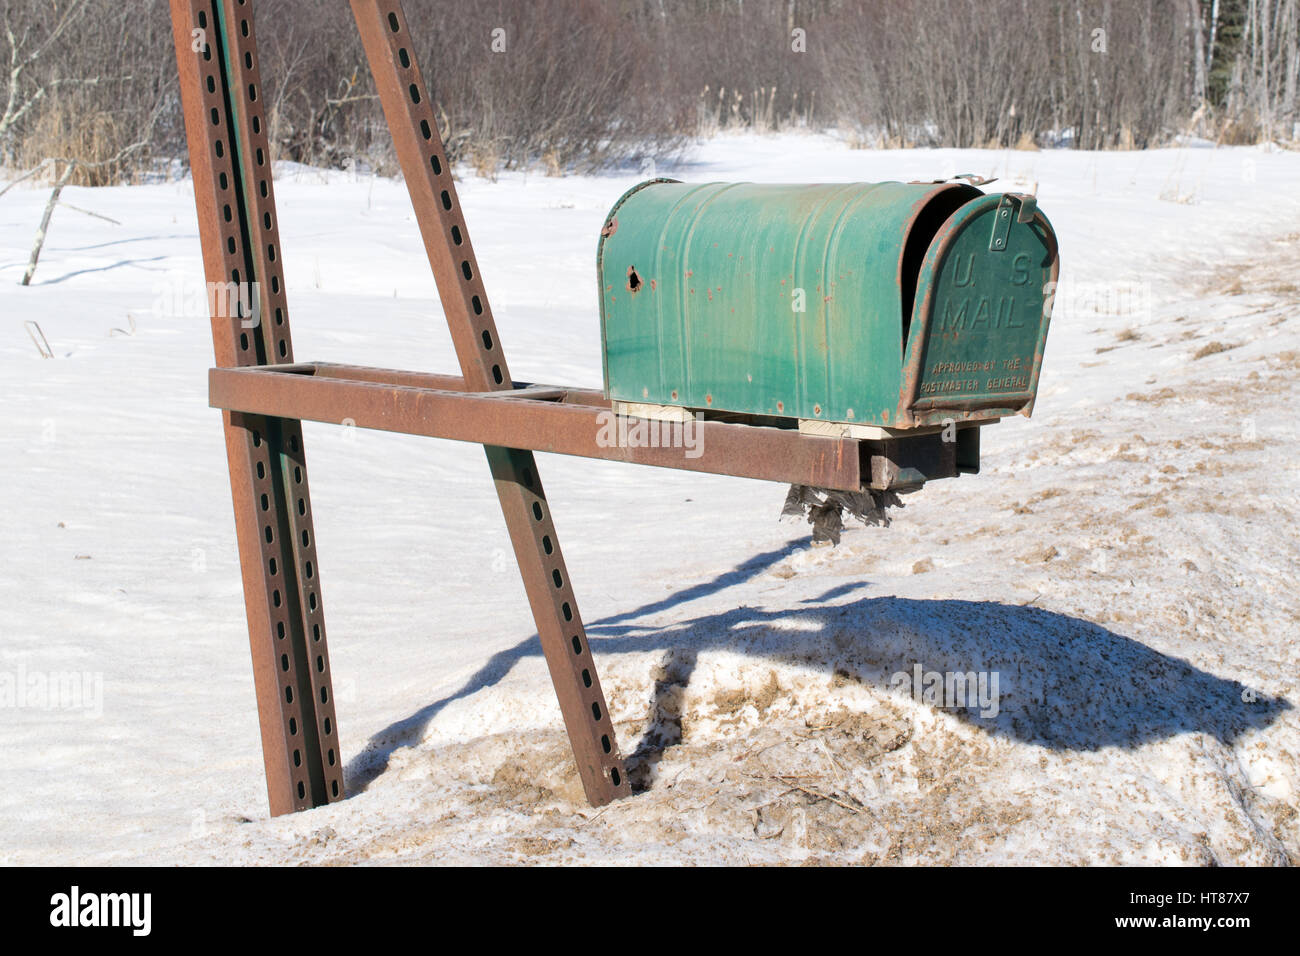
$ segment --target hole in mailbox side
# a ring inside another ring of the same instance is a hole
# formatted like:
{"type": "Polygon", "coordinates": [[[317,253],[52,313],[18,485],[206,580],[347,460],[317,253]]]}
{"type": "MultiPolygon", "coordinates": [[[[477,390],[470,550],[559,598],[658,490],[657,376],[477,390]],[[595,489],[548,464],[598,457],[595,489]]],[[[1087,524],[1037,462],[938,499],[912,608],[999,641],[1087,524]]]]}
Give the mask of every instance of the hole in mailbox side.
{"type": "Polygon", "coordinates": [[[909,335],[916,290],[923,261],[933,240],[945,223],[961,207],[984,193],[968,184],[950,184],[938,188],[921,200],[909,226],[900,262],[899,275],[902,309],[901,346],[905,351],[909,335]]]}

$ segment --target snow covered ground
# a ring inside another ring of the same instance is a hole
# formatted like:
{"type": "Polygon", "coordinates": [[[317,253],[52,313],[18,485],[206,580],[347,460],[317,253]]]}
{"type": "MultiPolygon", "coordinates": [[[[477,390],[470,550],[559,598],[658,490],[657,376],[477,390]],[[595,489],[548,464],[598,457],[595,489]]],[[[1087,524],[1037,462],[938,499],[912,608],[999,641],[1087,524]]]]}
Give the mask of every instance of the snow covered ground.
{"type": "MultiPolygon", "coordinates": [[[[1300,154],[1241,148],[1132,152],[854,151],[825,136],[712,139],[669,175],[688,180],[820,181],[938,178],[966,171],[1001,178],[991,189],[1033,187],[1060,235],[1063,270],[1036,413],[985,430],[983,473],[927,486],[885,528],[850,529],[837,549],[811,548],[806,526],[777,522],[785,487],[542,455],[545,482],[637,796],[595,812],[582,797],[481,451],[475,446],[305,425],[349,800],[274,821],[267,814],[221,428],[205,397],[212,343],[205,318],[174,314],[203,277],[190,184],[66,191],[66,201],[120,220],[119,226],[60,208],[32,287],[18,285],[47,191],[18,187],[0,200],[1,429],[0,662],[0,860],[13,863],[634,862],[1286,863],[1300,861],[1300,597],[1297,593],[1300,154]],[[928,671],[997,673],[997,714],[918,701],[893,675],[928,671]],[[38,321],[56,355],[42,361],[22,322],[38,321]],[[35,688],[63,677],[64,699],[42,700],[35,688]]],[[[456,365],[403,187],[391,181],[283,167],[277,188],[296,353],[303,358],[452,372],[456,365]]],[[[465,179],[460,191],[513,373],[522,380],[601,385],[594,249],[605,211],[644,171],[594,177],[465,179]]]]}

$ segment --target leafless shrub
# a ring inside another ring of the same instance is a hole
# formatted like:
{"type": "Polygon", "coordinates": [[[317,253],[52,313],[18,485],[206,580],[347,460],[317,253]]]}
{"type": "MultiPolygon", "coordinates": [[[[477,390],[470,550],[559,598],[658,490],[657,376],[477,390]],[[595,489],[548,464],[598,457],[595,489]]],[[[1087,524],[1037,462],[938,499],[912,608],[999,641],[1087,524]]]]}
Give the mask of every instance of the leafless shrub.
{"type": "Polygon", "coordinates": [[[407,7],[414,34],[424,40],[421,62],[427,65],[426,77],[453,130],[469,133],[460,143],[449,144],[454,154],[472,148],[496,155],[507,168],[531,165],[546,158],[566,169],[591,170],[642,155],[663,156],[677,148],[690,130],[690,109],[670,94],[668,67],[654,41],[655,33],[638,29],[611,4],[595,0],[539,0],[526,4],[490,4],[457,0],[443,3],[415,2],[407,7]]]}
{"type": "MultiPolygon", "coordinates": [[[[134,0],[130,5],[107,0],[13,0],[0,9],[0,57],[11,64],[6,86],[0,87],[0,103],[10,104],[0,122],[0,160],[27,169],[49,159],[76,161],[72,184],[97,185],[121,181],[148,169],[154,157],[177,156],[185,144],[176,91],[175,68],[166,3],[161,0],[134,0]],[[144,137],[147,147],[123,151],[144,137]]],[[[56,164],[46,166],[52,175],[56,164]]]]}

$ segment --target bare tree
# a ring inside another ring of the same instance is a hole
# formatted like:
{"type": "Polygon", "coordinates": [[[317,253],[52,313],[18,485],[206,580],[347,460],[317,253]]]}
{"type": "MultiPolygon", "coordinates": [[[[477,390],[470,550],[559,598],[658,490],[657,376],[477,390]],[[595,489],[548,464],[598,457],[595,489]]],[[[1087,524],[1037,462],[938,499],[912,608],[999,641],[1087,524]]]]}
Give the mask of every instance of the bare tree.
{"type": "Polygon", "coordinates": [[[57,3],[34,5],[6,5],[0,15],[0,20],[8,53],[8,69],[4,111],[0,116],[0,150],[6,149],[14,129],[45,97],[56,79],[29,81],[35,69],[86,9],[86,0],[73,0],[60,12],[57,3]],[[41,14],[43,7],[53,14],[53,25],[42,32],[40,26],[50,21],[41,14]]]}

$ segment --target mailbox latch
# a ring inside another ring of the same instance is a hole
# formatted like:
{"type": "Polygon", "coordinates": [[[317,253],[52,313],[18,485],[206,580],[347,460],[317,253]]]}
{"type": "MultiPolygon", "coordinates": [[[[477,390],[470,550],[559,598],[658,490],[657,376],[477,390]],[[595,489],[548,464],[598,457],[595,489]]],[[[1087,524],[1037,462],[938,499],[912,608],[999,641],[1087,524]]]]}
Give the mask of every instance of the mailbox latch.
{"type": "Polygon", "coordinates": [[[995,216],[994,225],[989,247],[989,252],[999,252],[1007,249],[1010,227],[1014,217],[1015,222],[1023,224],[1032,222],[1036,213],[1036,197],[1028,195],[1007,193],[1001,196],[995,216]]]}

